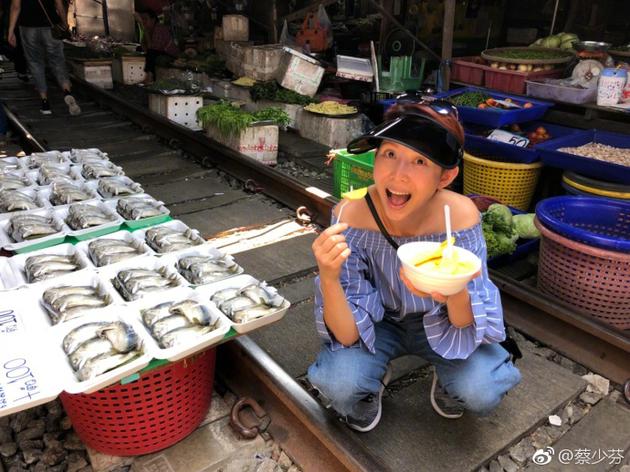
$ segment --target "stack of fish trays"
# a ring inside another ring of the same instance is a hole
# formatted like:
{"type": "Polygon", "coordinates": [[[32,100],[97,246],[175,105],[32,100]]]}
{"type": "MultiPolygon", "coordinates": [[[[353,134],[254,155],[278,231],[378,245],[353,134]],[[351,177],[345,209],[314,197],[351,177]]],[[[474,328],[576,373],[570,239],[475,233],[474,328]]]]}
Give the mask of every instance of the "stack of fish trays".
{"type": "Polygon", "coordinates": [[[6,211],[0,214],[0,246],[11,257],[0,257],[0,364],[29,374],[23,380],[9,384],[0,379],[0,417],[53,399],[63,391],[67,395],[95,393],[151,365],[152,360],[176,362],[209,348],[237,334],[249,332],[283,317],[290,305],[274,288],[246,274],[234,258],[217,250],[201,237],[198,231],[171,217],[164,204],[149,195],[98,149],[76,149],[66,152],[52,151],[19,158],[0,159],[0,204],[6,202],[6,211]]]}

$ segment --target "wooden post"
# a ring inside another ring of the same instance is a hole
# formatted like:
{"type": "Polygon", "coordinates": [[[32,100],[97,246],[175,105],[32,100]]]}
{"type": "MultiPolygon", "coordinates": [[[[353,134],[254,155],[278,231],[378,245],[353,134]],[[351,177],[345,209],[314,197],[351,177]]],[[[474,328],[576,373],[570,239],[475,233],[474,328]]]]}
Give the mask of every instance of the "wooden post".
{"type": "MultiPolygon", "coordinates": [[[[454,23],[456,0],[444,0],[444,7],[443,37],[442,42],[442,61],[450,61],[452,57],[453,34],[454,30],[454,23]]],[[[449,91],[450,81],[450,66],[444,65],[442,70],[443,74],[443,86],[445,91],[449,91]]]]}

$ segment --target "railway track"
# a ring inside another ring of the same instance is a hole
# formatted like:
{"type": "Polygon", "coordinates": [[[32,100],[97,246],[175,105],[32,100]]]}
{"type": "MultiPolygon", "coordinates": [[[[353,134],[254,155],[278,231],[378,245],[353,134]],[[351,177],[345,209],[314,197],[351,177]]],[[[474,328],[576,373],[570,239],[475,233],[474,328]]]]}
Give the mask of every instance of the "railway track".
{"type": "MultiPolygon", "coordinates": [[[[331,421],[317,402],[265,352],[249,338],[241,338],[221,348],[227,365],[238,367],[222,372],[223,377],[242,394],[254,395],[261,392],[266,399],[265,407],[274,419],[268,430],[275,437],[289,436],[294,447],[304,449],[301,459],[306,468],[317,465],[321,470],[384,470],[382,462],[361,444],[345,434],[345,426],[331,421]],[[313,444],[308,448],[304,448],[304,444],[313,444]]],[[[616,330],[575,311],[538,291],[532,284],[519,281],[497,270],[491,272],[491,276],[502,292],[506,322],[520,331],[590,369],[620,384],[630,379],[630,333],[616,330]]],[[[297,179],[249,159],[237,152],[135,105],[110,92],[101,89],[75,78],[75,89],[82,95],[132,122],[146,132],[153,133],[204,166],[219,169],[293,210],[305,207],[312,222],[322,226],[327,226],[330,213],[337,200],[320,189],[306,185],[297,179]]],[[[16,116],[7,109],[9,118],[31,151],[46,150],[46,146],[24,126],[16,116]]]]}

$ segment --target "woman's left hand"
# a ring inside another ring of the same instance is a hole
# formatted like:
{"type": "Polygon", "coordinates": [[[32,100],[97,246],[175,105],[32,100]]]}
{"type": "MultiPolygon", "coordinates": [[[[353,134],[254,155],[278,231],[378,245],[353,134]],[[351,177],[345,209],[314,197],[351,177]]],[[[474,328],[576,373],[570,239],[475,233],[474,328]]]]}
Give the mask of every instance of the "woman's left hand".
{"type": "MultiPolygon", "coordinates": [[[[399,273],[402,280],[409,291],[416,296],[423,298],[429,297],[433,298],[436,302],[444,304],[448,302],[449,297],[454,297],[458,295],[456,294],[450,296],[446,296],[437,292],[426,293],[419,290],[415,288],[411,282],[405,275],[402,267],[401,266],[399,273]]],[[[467,283],[481,275],[480,271],[471,276],[467,283]]],[[[462,291],[467,289],[466,287],[462,291]]]]}

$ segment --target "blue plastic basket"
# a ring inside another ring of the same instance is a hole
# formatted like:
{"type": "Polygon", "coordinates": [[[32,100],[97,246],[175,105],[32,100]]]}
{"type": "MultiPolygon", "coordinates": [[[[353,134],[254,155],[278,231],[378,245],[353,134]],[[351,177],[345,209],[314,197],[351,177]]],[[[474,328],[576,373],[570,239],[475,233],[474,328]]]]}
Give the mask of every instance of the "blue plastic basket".
{"type": "MultiPolygon", "coordinates": [[[[465,126],[465,150],[471,154],[479,157],[488,156],[501,157],[501,161],[524,163],[532,163],[541,159],[536,145],[526,148],[521,147],[488,139],[480,134],[486,132],[487,134],[487,128],[469,124],[465,126]]],[[[552,142],[557,139],[577,133],[581,130],[535,121],[521,126],[521,128],[526,134],[535,130],[542,125],[549,133],[551,137],[546,143],[552,142]]]]}
{"type": "Polygon", "coordinates": [[[536,216],[545,227],[558,234],[576,242],[603,249],[626,253],[630,253],[630,202],[625,202],[599,197],[561,196],[546,199],[538,203],[536,210],[536,216]]]}
{"type": "Polygon", "coordinates": [[[545,165],[574,171],[585,176],[597,178],[608,181],[626,184],[630,184],[630,167],[598,160],[558,151],[559,148],[579,146],[594,142],[621,148],[630,148],[630,135],[612,133],[593,129],[579,132],[553,141],[540,144],[537,148],[545,165]]]}
{"type": "Polygon", "coordinates": [[[491,108],[481,109],[463,106],[457,106],[460,118],[463,122],[469,122],[496,128],[515,123],[519,123],[536,120],[541,118],[553,104],[552,103],[518,96],[494,92],[489,90],[470,87],[466,87],[435,95],[436,98],[447,98],[467,92],[477,92],[485,94],[496,99],[502,99],[509,98],[517,104],[532,103],[533,107],[510,110],[491,108]]]}

